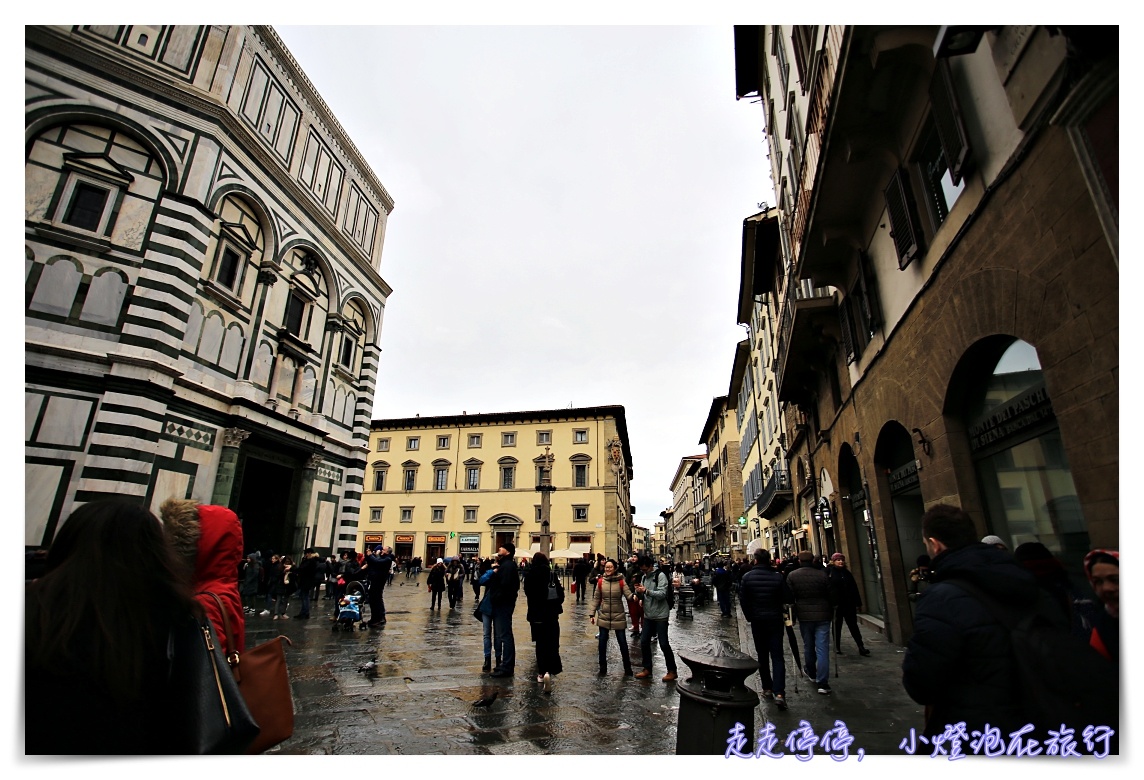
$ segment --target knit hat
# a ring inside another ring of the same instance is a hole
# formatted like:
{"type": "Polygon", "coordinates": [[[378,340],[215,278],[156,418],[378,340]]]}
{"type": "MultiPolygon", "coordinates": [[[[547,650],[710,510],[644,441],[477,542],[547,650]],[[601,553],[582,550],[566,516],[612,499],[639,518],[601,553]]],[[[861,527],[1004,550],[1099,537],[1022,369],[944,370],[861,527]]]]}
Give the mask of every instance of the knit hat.
{"type": "Polygon", "coordinates": [[[840,560],[845,561],[845,557],[841,552],[837,552],[831,555],[831,561],[840,560]]]}
{"type": "Polygon", "coordinates": [[[990,545],[1002,545],[1007,547],[1004,542],[999,536],[993,535],[988,535],[980,539],[982,543],[990,545]]]}

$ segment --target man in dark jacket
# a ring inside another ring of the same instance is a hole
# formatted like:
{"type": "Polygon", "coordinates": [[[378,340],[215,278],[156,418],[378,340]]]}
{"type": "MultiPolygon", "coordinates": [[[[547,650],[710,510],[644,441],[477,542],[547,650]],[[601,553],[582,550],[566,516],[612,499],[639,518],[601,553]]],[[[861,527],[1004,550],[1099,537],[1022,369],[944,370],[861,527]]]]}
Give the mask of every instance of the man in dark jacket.
{"type": "Polygon", "coordinates": [[[512,628],[512,619],[520,586],[520,579],[517,566],[514,559],[515,545],[510,541],[506,541],[498,550],[498,561],[494,565],[495,572],[490,582],[489,598],[493,613],[495,654],[500,660],[500,665],[492,671],[491,677],[512,677],[515,671],[515,643],[512,628]]]}
{"type": "Polygon", "coordinates": [[[296,568],[297,587],[301,598],[301,605],[300,612],[294,617],[298,619],[310,619],[310,605],[314,587],[318,579],[318,556],[314,548],[309,548],[304,551],[302,559],[296,568]]]}
{"type": "Polygon", "coordinates": [[[989,595],[1016,609],[1033,609],[1039,594],[1035,578],[1016,563],[1008,552],[977,541],[978,533],[968,515],[958,507],[939,505],[927,510],[922,519],[922,539],[931,558],[931,585],[917,602],[914,626],[903,663],[903,685],[913,700],[927,706],[926,736],[944,733],[946,725],[965,721],[967,733],[983,729],[986,723],[1007,735],[1025,725],[1021,710],[1017,667],[1008,632],[978,598],[956,584],[958,580],[967,581],[989,595]]]}
{"type": "Polygon", "coordinates": [[[865,646],[857,622],[857,613],[861,606],[861,596],[854,576],[846,567],[845,556],[841,553],[834,553],[831,557],[831,565],[827,571],[835,597],[834,640],[837,654],[841,654],[842,650],[840,645],[842,628],[844,620],[857,645],[860,655],[869,656],[870,652],[865,646]]]}
{"type": "Polygon", "coordinates": [[[755,564],[742,578],[740,588],[740,605],[746,619],[750,624],[758,660],[764,698],[769,699],[773,698],[780,709],[786,709],[785,690],[785,669],[782,639],[784,631],[784,604],[793,602],[794,598],[782,575],[771,566],[770,556],[768,550],[760,549],[754,552],[755,564]]]}
{"type": "Polygon", "coordinates": [[[788,575],[787,582],[794,597],[804,649],[804,662],[807,675],[813,677],[820,694],[830,694],[829,671],[830,626],[833,613],[830,585],[826,571],[816,563],[814,555],[808,551],[801,551],[798,556],[799,567],[788,575]]]}
{"type": "Polygon", "coordinates": [[[586,600],[586,584],[589,573],[591,570],[591,566],[586,559],[582,557],[574,566],[572,574],[577,588],[577,601],[586,600]]]}
{"type": "Polygon", "coordinates": [[[387,583],[394,559],[391,548],[376,545],[366,557],[365,572],[369,582],[370,621],[366,625],[371,628],[377,628],[387,622],[384,601],[384,589],[387,583]]]}

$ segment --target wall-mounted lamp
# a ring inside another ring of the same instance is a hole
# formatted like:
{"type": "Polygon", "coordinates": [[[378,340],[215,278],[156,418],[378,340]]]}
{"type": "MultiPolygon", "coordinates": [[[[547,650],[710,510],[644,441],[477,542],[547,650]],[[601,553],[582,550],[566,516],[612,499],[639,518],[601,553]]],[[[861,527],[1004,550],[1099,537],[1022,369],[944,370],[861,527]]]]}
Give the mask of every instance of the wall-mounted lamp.
{"type": "Polygon", "coordinates": [[[912,430],[918,437],[918,444],[921,445],[923,451],[928,457],[932,454],[930,442],[926,438],[923,432],[918,428],[913,428],[912,430]]]}

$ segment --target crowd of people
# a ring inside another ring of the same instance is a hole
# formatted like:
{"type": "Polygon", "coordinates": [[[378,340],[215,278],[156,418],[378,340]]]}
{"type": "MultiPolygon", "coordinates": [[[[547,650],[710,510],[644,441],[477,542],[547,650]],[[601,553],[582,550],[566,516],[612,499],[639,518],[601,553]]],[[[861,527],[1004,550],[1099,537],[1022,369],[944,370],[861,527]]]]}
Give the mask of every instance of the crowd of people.
{"type": "MultiPolygon", "coordinates": [[[[297,559],[271,551],[243,553],[242,527],[233,510],[174,499],[162,505],[159,518],[129,501],[92,502],[73,512],[46,554],[30,559],[26,603],[26,746],[29,753],[179,753],[184,746],[158,715],[171,706],[169,635],[188,614],[201,614],[213,624],[224,653],[243,652],[246,617],[308,619],[316,602],[341,599],[355,582],[368,596],[369,628],[386,624],[384,591],[399,570],[420,587],[421,559],[398,559],[384,544],[324,558],[311,548],[297,559]],[[109,717],[92,720],[85,713],[97,707],[109,717]],[[294,598],[299,612],[288,614],[294,598]]],[[[436,558],[425,580],[430,609],[461,608],[467,582],[474,592],[473,614],[483,625],[483,672],[494,678],[514,677],[517,659],[513,619],[520,591],[524,593],[537,682],[547,694],[563,669],[560,644],[566,578],[596,632],[600,677],[609,674],[609,654],[619,654],[623,677],[652,678],[657,647],[665,665],[664,683],[678,678],[668,630],[671,607],[686,589],[713,588],[721,617],[731,617],[735,594],[755,645],[763,698],[786,710],[789,674],[805,675],[819,694],[830,695],[830,654],[841,653],[844,626],[862,657],[871,655],[858,624],[862,593],[841,552],[819,557],[806,550],[777,561],[764,549],[741,561],[710,559],[671,564],[635,553],[622,562],[600,555],[561,569],[540,552],[518,562],[515,545],[504,541],[493,558],[436,558]],[[628,629],[640,652],[629,647],[628,629]],[[783,640],[791,649],[789,670],[783,640]]],[[[1119,670],[1119,551],[1094,549],[1083,560],[1090,591],[1075,586],[1061,562],[1040,542],[1025,542],[1012,551],[995,535],[978,540],[972,520],[960,508],[938,505],[923,515],[922,534],[927,552],[908,575],[915,619],[902,666],[902,683],[909,696],[926,707],[925,736],[937,736],[953,724],[1017,728],[1030,717],[1014,643],[1023,615],[1038,614],[1092,656],[1076,655],[1077,684],[1099,691],[1119,670]]]]}

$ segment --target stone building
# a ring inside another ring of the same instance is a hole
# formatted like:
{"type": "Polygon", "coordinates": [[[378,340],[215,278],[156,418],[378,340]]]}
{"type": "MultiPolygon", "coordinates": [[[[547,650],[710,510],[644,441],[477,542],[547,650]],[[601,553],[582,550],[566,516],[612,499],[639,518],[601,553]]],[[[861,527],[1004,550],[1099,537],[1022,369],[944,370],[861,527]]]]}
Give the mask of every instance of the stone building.
{"type": "Polygon", "coordinates": [[[705,526],[710,529],[710,536],[702,553],[728,555],[732,554],[732,547],[741,548],[741,534],[743,530],[739,525],[739,519],[743,512],[743,498],[740,453],[739,431],[735,423],[735,408],[728,408],[728,396],[721,396],[713,399],[699,442],[707,447],[707,453],[705,480],[709,499],[705,526]]]}
{"type": "Polygon", "coordinates": [[[26,28],[25,97],[26,411],[26,545],[47,545],[73,507],[106,496],[128,496],[154,509],[170,495],[227,505],[241,515],[248,548],[297,551],[308,545],[325,551],[355,544],[384,307],[391,290],[379,273],[385,226],[394,202],[272,28],[247,26],[51,26],[26,28]]]}
{"type": "Polygon", "coordinates": [[[371,425],[369,463],[361,506],[360,543],[382,542],[392,546],[398,558],[493,555],[504,541],[513,541],[521,557],[539,549],[541,540],[541,469],[551,457],[550,527],[553,558],[577,558],[586,553],[625,557],[632,548],[632,518],[636,509],[629,504],[632,463],[624,406],[602,406],[556,410],[489,413],[374,420],[371,425]]]}
{"type": "Polygon", "coordinates": [[[796,519],[808,527],[814,552],[846,551],[864,592],[865,617],[898,643],[908,640],[913,622],[906,580],[923,548],[919,521],[926,508],[941,502],[962,505],[983,534],[999,534],[1011,548],[1032,540],[1045,544],[1080,581],[1080,560],[1089,548],[1119,546],[1118,413],[1118,32],[1116,28],[759,26],[735,28],[737,95],[760,97],[778,206],[777,231],[753,257],[751,292],[774,311],[774,374],[792,472],[796,519]]]}
{"type": "Polygon", "coordinates": [[[703,504],[706,499],[705,485],[698,473],[705,468],[706,454],[699,454],[682,458],[670,483],[674,503],[670,509],[670,533],[671,547],[669,551],[675,561],[693,560],[706,551],[702,522],[703,516],[703,504]],[[699,540],[704,540],[704,549],[699,551],[699,540]]]}

